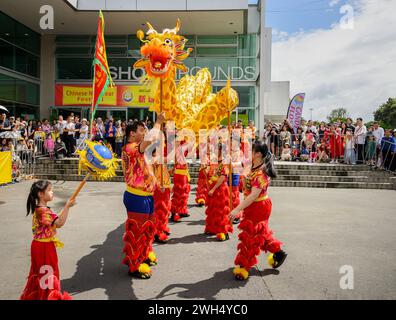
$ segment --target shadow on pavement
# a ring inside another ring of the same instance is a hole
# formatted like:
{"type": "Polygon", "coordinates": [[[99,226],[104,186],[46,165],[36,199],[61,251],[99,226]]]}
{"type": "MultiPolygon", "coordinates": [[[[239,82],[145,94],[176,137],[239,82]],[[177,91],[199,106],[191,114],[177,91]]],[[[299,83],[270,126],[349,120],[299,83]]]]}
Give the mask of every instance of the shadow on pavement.
{"type": "Polygon", "coordinates": [[[186,244],[195,243],[210,242],[217,241],[215,236],[213,236],[207,235],[203,233],[201,234],[193,234],[178,238],[170,238],[167,244],[186,244]]]}
{"type": "Polygon", "coordinates": [[[131,278],[128,274],[126,266],[121,264],[122,256],[122,238],[125,228],[123,223],[118,228],[109,233],[103,244],[99,245],[95,245],[90,248],[96,249],[80,259],[77,263],[77,270],[72,277],[61,281],[61,288],[71,294],[76,294],[99,288],[105,289],[105,293],[110,300],[133,299],[137,299],[133,291],[131,278]]]}
{"type": "MultiPolygon", "coordinates": [[[[234,279],[233,272],[233,268],[228,268],[228,269],[214,273],[213,277],[208,279],[203,280],[196,283],[170,284],[166,287],[155,297],[152,299],[160,299],[169,296],[175,296],[172,298],[178,297],[184,299],[202,299],[215,300],[218,293],[222,290],[235,289],[244,287],[247,283],[247,281],[239,281],[234,279]],[[173,290],[178,289],[180,290],[173,290]]],[[[249,279],[252,281],[256,281],[258,279],[252,279],[253,277],[260,276],[260,277],[272,274],[279,274],[278,270],[267,269],[261,272],[254,268],[251,271],[251,275],[249,279]]]]}

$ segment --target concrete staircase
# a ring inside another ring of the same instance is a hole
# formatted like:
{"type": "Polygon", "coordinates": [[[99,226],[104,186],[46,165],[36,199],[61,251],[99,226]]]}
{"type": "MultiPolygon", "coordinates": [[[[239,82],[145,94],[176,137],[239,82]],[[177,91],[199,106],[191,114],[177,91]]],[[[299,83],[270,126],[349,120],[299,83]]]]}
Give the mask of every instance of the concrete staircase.
{"type": "MultiPolygon", "coordinates": [[[[275,165],[278,173],[278,177],[272,180],[271,186],[284,187],[302,187],[325,188],[350,188],[373,189],[383,189],[396,190],[396,176],[383,171],[371,169],[370,167],[362,165],[351,166],[339,164],[338,165],[324,164],[294,163],[276,162],[275,165]]],[[[42,158],[36,160],[35,177],[40,179],[78,181],[82,180],[84,176],[78,176],[78,159],[74,158],[59,160],[51,160],[47,158],[42,158]]],[[[196,184],[199,170],[199,164],[190,165],[191,184],[196,184]]],[[[110,180],[116,182],[123,182],[124,180],[120,162],[120,166],[116,173],[118,175],[110,180]]]]}

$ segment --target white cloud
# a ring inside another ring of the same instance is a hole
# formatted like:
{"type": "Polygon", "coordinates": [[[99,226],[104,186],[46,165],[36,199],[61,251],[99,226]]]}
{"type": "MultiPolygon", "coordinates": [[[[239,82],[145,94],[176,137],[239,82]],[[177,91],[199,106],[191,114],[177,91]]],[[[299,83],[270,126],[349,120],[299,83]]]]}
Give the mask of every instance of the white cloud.
{"type": "Polygon", "coordinates": [[[396,10],[396,0],[361,0],[353,2],[354,14],[354,30],[341,29],[338,22],[329,29],[295,34],[284,40],[273,43],[272,62],[272,81],[291,80],[291,96],[301,91],[306,93],[304,117],[310,118],[309,108],[313,108],[313,118],[323,121],[333,108],[340,107],[345,107],[354,118],[361,116],[367,121],[372,120],[374,110],[391,96],[396,98],[396,20],[393,15],[396,10]]]}
{"type": "Polygon", "coordinates": [[[329,4],[330,7],[336,6],[340,1],[341,0],[331,0],[329,4]]]}

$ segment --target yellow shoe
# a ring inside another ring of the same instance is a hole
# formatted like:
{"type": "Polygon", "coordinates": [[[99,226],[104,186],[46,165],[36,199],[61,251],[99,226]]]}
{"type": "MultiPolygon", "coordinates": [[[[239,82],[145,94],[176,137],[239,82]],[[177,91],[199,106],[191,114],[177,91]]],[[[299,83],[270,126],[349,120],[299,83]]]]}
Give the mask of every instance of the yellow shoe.
{"type": "Polygon", "coordinates": [[[249,276],[249,273],[245,268],[241,267],[236,267],[235,269],[234,267],[233,273],[235,277],[235,279],[240,280],[247,280],[249,276]]]}

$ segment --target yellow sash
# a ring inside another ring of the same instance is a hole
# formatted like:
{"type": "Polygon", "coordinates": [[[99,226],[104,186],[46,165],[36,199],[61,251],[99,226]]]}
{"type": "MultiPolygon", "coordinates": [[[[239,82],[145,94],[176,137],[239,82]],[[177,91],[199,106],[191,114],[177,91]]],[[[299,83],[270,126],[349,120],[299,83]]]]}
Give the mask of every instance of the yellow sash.
{"type": "Polygon", "coordinates": [[[133,188],[129,186],[128,185],[126,191],[132,194],[140,196],[153,196],[153,193],[148,192],[140,190],[140,189],[133,188]]]}
{"type": "Polygon", "coordinates": [[[56,237],[52,237],[50,238],[34,239],[35,241],[42,242],[54,242],[55,246],[55,247],[59,248],[63,248],[64,246],[64,244],[56,237]]]}
{"type": "Polygon", "coordinates": [[[189,183],[191,178],[188,170],[189,169],[175,169],[175,173],[174,171],[175,174],[183,175],[187,176],[188,180],[189,183]]]}
{"type": "Polygon", "coordinates": [[[269,197],[270,196],[267,195],[260,197],[255,200],[255,202],[259,202],[267,200],[269,197]]]}

